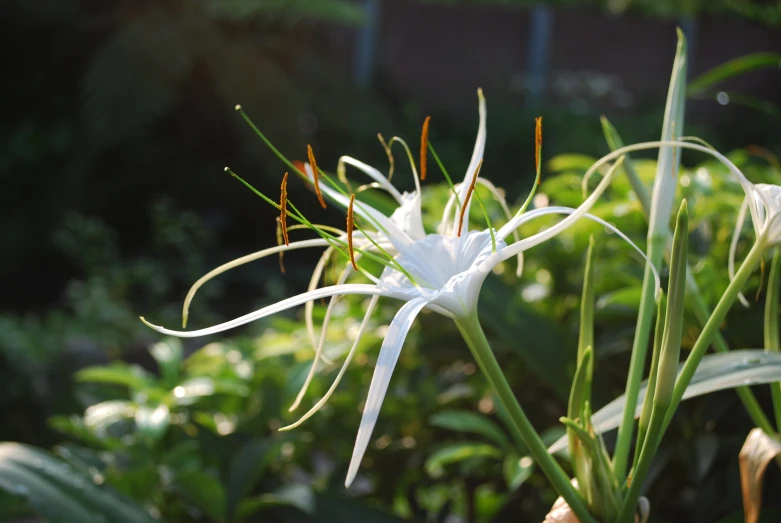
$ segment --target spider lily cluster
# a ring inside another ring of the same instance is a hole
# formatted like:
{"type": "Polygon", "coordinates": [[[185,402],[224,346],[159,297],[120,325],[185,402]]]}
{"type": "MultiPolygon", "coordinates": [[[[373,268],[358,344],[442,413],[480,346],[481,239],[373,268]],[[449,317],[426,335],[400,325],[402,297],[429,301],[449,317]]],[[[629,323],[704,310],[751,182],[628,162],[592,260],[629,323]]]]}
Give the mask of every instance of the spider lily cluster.
{"type": "Polygon", "coordinates": [[[584,175],[584,182],[596,172],[604,176],[578,208],[555,206],[529,209],[541,174],[542,119],[536,121],[535,160],[536,180],[524,204],[513,214],[501,191],[481,175],[486,138],[486,101],[479,89],[479,124],[472,156],[461,182],[454,184],[428,140],[430,121],[427,117],[422,129],[418,164],[405,140],[395,137],[386,142],[379,136],[391,164],[388,176],[371,166],[347,155],[339,159],[334,177],[318,167],[312,148],[307,149],[308,162],[292,162],[282,155],[237,105],[241,116],[289,168],[282,179],[279,201],[259,192],[230,169],[225,169],[279,211],[277,245],[223,264],[199,279],[188,292],[183,307],[183,329],[187,322],[189,305],[202,284],[230,269],[272,255],[279,255],[282,270],[284,252],[305,248],[325,249],[313,271],[308,291],[226,322],[200,330],[180,331],[145,323],[162,334],[184,337],[197,337],[222,332],[303,304],[307,331],[315,353],[313,364],[290,410],[300,407],[320,363],[328,361],[324,354],[325,339],[335,304],[341,295],[368,296],[368,305],[352,346],[330,388],[298,421],[280,430],[289,430],[301,425],[328,401],[348,368],[381,297],[402,303],[382,342],[363,411],[345,483],[348,487],[357,475],[408,331],[424,308],[453,320],[540,468],[563,498],[564,506],[584,522],[599,520],[624,522],[647,516],[648,503],[638,496],[659,441],[721,322],[766,247],[781,243],[781,187],[751,184],[733,163],[707,145],[675,136],[681,130],[684,65],[680,43],[661,140],[619,147],[593,164],[584,175]],[[616,453],[612,460],[591,420],[590,391],[593,372],[593,295],[586,276],[577,369],[565,423],[578,489],[541,441],[511,390],[489,346],[477,316],[477,304],[484,279],[499,265],[517,257],[519,275],[525,252],[563,232],[583,218],[597,222],[631,245],[646,263],[646,275],[632,364],[616,453]],[[668,226],[677,180],[677,161],[683,148],[704,152],[721,161],[739,181],[747,196],[738,218],[728,266],[733,279],[679,373],[680,348],[684,294],[691,291],[687,277],[686,246],[688,215],[685,200],[678,215],[669,263],[670,275],[666,300],[661,298],[659,272],[669,237],[668,226]],[[616,227],[589,213],[633,151],[660,148],[660,161],[652,199],[639,193],[640,200],[652,202],[647,255],[616,227]],[[289,173],[313,187],[320,207],[330,202],[346,211],[346,226],[342,229],[314,223],[288,198],[289,173]],[[427,232],[422,223],[421,182],[427,180],[429,152],[450,186],[450,195],[436,230],[427,232]],[[649,382],[643,399],[634,460],[628,475],[626,468],[646,350],[655,309],[657,313],[649,382]],[[738,235],[749,210],[758,240],[739,271],[733,270],[738,235]],[[394,167],[393,147],[397,144],[404,150],[416,189],[402,193],[391,183],[394,167]],[[476,189],[482,185],[506,212],[506,223],[494,228],[476,189]],[[397,204],[389,216],[359,198],[363,190],[384,190],[397,204]],[[530,237],[520,237],[519,228],[538,217],[561,214],[564,218],[530,237]],[[314,300],[330,298],[319,337],[313,321],[314,300]],[[341,269],[334,285],[318,287],[325,269],[335,259],[341,269]],[[348,166],[366,175],[371,181],[353,190],[345,174],[348,166]],[[476,200],[486,226],[471,228],[470,210],[476,200]],[[291,242],[290,233],[302,229],[316,233],[314,238],[291,242]]]}

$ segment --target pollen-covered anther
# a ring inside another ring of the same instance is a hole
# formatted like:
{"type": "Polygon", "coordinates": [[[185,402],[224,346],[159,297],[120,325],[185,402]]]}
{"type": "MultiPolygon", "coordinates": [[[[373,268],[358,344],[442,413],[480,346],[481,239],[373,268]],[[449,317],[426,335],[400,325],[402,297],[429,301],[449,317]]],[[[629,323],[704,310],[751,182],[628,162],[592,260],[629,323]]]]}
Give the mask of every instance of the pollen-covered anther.
{"type": "Polygon", "coordinates": [[[475,188],[476,182],[483,162],[482,158],[478,164],[478,165],[472,178],[472,180],[460,211],[458,233],[457,231],[457,236],[461,236],[465,214],[468,204],[475,188]]]}
{"type": "Polygon", "coordinates": [[[426,179],[427,171],[427,152],[428,142],[429,126],[431,117],[427,116],[423,124],[421,136],[420,159],[420,180],[423,181],[426,179]]]}
{"type": "MultiPolygon", "coordinates": [[[[284,242],[284,238],[282,232],[282,221],[280,217],[276,218],[277,225],[276,229],[277,245],[282,245],[284,242]]],[[[279,256],[279,264],[281,273],[286,273],[283,259],[284,255],[284,251],[280,249],[279,256]]]]}
{"type": "Polygon", "coordinates": [[[314,185],[316,194],[322,208],[326,209],[326,204],[324,200],[320,189],[319,180],[319,172],[313,152],[311,145],[307,145],[307,149],[309,162],[312,169],[314,185]]]}
{"type": "Polygon", "coordinates": [[[284,175],[281,185],[280,208],[280,215],[279,219],[282,237],[286,246],[289,246],[289,241],[286,218],[287,216],[287,189],[288,171],[284,175]]]}
{"type": "Polygon", "coordinates": [[[535,118],[535,168],[538,173],[540,170],[540,156],[542,144],[542,116],[535,118]]]}
{"type": "Polygon", "coordinates": [[[355,256],[353,244],[354,216],[353,212],[355,197],[354,192],[351,196],[347,212],[346,225],[348,248],[351,264],[357,273],[358,269],[355,259],[355,256]]]}

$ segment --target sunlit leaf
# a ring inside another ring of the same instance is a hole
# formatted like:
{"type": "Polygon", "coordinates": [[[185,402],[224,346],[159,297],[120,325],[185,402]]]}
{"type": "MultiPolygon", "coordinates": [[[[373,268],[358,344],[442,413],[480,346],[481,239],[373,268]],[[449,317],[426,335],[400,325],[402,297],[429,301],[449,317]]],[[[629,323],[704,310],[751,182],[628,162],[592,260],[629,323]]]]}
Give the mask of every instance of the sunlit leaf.
{"type": "Polygon", "coordinates": [[[175,383],[178,378],[179,372],[179,367],[183,357],[183,352],[181,342],[178,338],[169,338],[154,344],[149,351],[158,364],[164,382],[167,386],[175,383]]]}
{"type": "MultiPolygon", "coordinates": [[[[703,358],[682,398],[687,399],[717,391],[745,385],[763,384],[781,381],[781,353],[772,353],[756,349],[743,349],[726,353],[710,354],[703,358]]],[[[592,422],[596,433],[602,433],[617,428],[620,421],[625,402],[623,395],[608,404],[593,415],[592,422]]],[[[635,416],[639,416],[646,390],[646,382],[643,382],[639,392],[635,416]]],[[[566,438],[561,438],[549,448],[549,452],[558,452],[566,448],[566,438]]],[[[679,364],[679,373],[682,366],[679,364]]]]}
{"type": "Polygon", "coordinates": [[[761,507],[763,479],[768,465],[773,459],[781,454],[781,441],[767,434],[758,428],[754,428],[749,434],[739,454],[741,484],[745,516],[745,523],[756,523],[760,515],[761,507]]]}
{"type": "Polygon", "coordinates": [[[152,385],[154,381],[153,376],[137,365],[131,365],[121,362],[117,362],[109,365],[88,367],[77,372],[75,376],[78,381],[111,384],[124,386],[136,390],[142,390],[152,385]]]}
{"type": "Polygon", "coordinates": [[[145,405],[138,407],[135,413],[135,421],[139,432],[147,438],[153,441],[159,440],[165,433],[169,425],[169,408],[164,404],[160,404],[154,407],[145,405]]]}

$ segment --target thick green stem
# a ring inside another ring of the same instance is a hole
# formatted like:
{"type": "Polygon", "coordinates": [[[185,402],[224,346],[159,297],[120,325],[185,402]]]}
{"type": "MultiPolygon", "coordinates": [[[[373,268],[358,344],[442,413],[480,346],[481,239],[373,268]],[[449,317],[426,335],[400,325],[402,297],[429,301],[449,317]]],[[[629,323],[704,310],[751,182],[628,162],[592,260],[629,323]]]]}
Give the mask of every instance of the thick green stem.
{"type": "MultiPolygon", "coordinates": [[[[769,433],[768,430],[773,431],[773,426],[750,388],[746,386],[735,387],[735,390],[754,425],[769,433]]],[[[690,270],[687,274],[687,297],[691,308],[701,327],[706,325],[711,313],[690,270]]],[[[725,352],[729,351],[729,347],[724,337],[720,332],[716,332],[713,337],[712,345],[717,352],[725,352]]]]}
{"type": "MultiPolygon", "coordinates": [[[[775,248],[768,283],[768,290],[766,298],[766,302],[764,324],[764,333],[765,349],[776,352],[781,351],[781,340],[779,336],[779,274],[781,271],[781,249],[775,248]]],[[[781,383],[776,382],[770,384],[776,423],[777,431],[781,431],[781,383]]],[[[773,432],[769,432],[763,427],[767,434],[773,434],[773,432]]]]}
{"type": "MultiPolygon", "coordinates": [[[[626,404],[619,427],[614,457],[614,469],[620,484],[626,479],[626,471],[631,443],[633,435],[635,408],[645,365],[649,339],[655,310],[654,297],[654,283],[651,267],[646,265],[637,324],[633,344],[628,378],[625,392],[626,404]]],[[[648,251],[648,257],[653,267],[659,269],[666,242],[666,235],[652,237],[649,242],[648,251]]]]}
{"type": "Polygon", "coordinates": [[[520,433],[530,453],[558,493],[562,496],[581,523],[597,523],[588,511],[582,498],[570,482],[569,477],[548,451],[544,443],[519,404],[492,351],[479,322],[476,311],[468,317],[456,320],[456,325],[470,349],[477,363],[520,433]]]}
{"type": "Polygon", "coordinates": [[[642,491],[643,484],[653,459],[659,441],[663,432],[665,409],[659,405],[654,405],[649,425],[636,467],[630,480],[629,488],[622,504],[620,513],[616,520],[616,523],[633,523],[637,504],[640,495],[642,491]]]}
{"type": "Polygon", "coordinates": [[[674,389],[671,403],[666,415],[664,428],[666,429],[683,397],[685,391],[690,383],[701,360],[731,307],[753,271],[756,265],[761,259],[766,247],[764,238],[760,237],[754,244],[740,268],[722,296],[704,327],[688,356],[678,377],[674,389]]]}

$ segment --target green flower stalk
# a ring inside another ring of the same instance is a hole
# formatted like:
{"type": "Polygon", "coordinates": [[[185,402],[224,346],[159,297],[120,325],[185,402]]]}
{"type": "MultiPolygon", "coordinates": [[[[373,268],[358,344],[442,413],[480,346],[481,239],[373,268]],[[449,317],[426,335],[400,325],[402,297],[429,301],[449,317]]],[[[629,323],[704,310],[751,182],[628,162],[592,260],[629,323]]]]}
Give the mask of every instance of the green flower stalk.
{"type": "Polygon", "coordinates": [[[680,356],[685,300],[688,236],[688,212],[685,198],[678,213],[674,235],[668,287],[668,296],[663,337],[657,365],[650,418],[642,446],[638,451],[639,457],[630,477],[628,490],[616,523],[633,523],[637,504],[649,468],[664,430],[665,417],[672,404],[680,356]]]}
{"type": "MultiPolygon", "coordinates": [[[[614,465],[619,478],[624,479],[634,427],[634,410],[646,360],[647,348],[654,308],[654,297],[651,293],[651,269],[647,266],[644,278],[637,324],[631,355],[630,368],[626,388],[627,405],[619,428],[614,458],[614,465]]],[[[660,147],[651,201],[647,254],[653,268],[659,271],[668,236],[670,216],[677,186],[678,170],[680,159],[680,149],[669,146],[660,147]]],[[[686,41],[682,31],[678,28],[678,41],[665,110],[661,141],[665,142],[674,141],[683,131],[687,61],[686,56],[686,41]]]]}

